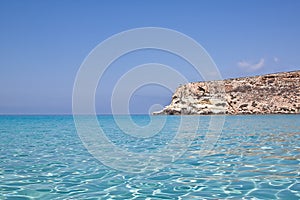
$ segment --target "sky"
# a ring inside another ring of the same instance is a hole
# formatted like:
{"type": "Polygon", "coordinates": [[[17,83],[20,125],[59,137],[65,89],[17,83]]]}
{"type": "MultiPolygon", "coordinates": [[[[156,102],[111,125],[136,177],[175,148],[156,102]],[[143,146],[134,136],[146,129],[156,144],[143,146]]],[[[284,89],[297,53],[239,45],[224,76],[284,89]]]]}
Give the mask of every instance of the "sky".
{"type": "MultiPolygon", "coordinates": [[[[228,78],[257,75],[275,72],[300,70],[300,0],[226,0],[222,1],[212,0],[191,0],[185,1],[167,0],[163,1],[157,0],[148,1],[128,0],[123,1],[109,0],[96,1],[90,0],[51,0],[47,1],[19,0],[0,0],[0,114],[72,114],[72,97],[73,87],[77,72],[85,59],[97,45],[113,35],[130,29],[146,27],[162,27],[178,31],[192,38],[204,47],[219,69],[222,78],[228,78]]],[[[144,63],[160,63],[169,65],[185,76],[187,80],[193,82],[202,80],[185,61],[169,53],[151,49],[130,53],[115,61],[100,81],[95,96],[96,101],[95,106],[98,114],[111,114],[111,98],[112,90],[121,76],[131,69],[144,63]]],[[[135,91],[131,98],[128,106],[131,113],[148,113],[153,104],[167,105],[171,100],[172,90],[155,84],[142,87],[135,91]]],[[[117,103],[125,103],[121,97],[117,103]]],[[[166,79],[170,78],[166,73],[166,79]]]]}

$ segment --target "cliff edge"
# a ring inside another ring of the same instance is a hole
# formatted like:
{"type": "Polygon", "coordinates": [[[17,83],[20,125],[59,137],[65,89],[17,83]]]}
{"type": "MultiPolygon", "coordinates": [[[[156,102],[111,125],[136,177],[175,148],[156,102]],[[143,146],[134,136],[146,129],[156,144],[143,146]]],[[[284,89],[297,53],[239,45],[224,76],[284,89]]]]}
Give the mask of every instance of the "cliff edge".
{"type": "Polygon", "coordinates": [[[285,114],[300,113],[300,70],[298,71],[277,73],[259,76],[240,78],[228,79],[221,81],[213,81],[189,83],[178,88],[173,95],[171,103],[162,110],[152,114],[157,115],[163,114],[174,115],[192,115],[215,114],[230,114],[234,115],[239,114],[285,114]]]}

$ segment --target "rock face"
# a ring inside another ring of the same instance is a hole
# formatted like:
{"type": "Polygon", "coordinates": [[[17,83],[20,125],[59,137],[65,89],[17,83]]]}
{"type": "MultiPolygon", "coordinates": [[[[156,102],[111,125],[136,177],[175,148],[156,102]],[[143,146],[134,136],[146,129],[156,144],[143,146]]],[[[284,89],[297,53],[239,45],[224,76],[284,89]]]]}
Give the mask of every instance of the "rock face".
{"type": "Polygon", "coordinates": [[[213,114],[278,114],[282,113],[286,114],[295,113],[300,113],[300,69],[299,71],[287,72],[250,77],[229,79],[221,81],[213,81],[189,83],[178,88],[173,95],[171,103],[162,110],[152,114],[156,115],[160,114],[177,115],[190,115],[213,114]]]}

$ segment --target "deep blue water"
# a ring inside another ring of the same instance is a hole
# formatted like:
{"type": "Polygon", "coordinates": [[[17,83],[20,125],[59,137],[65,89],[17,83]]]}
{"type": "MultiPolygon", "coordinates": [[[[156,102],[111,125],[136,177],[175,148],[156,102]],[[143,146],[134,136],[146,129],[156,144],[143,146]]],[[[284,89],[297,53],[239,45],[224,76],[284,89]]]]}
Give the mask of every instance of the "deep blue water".
{"type": "MultiPolygon", "coordinates": [[[[155,156],[149,156],[148,164],[157,165],[156,169],[152,168],[148,171],[132,173],[131,169],[138,165],[142,161],[137,158],[134,164],[130,158],[123,157],[119,158],[111,156],[114,150],[108,150],[103,158],[109,158],[108,163],[103,164],[88,152],[77,133],[72,116],[0,116],[0,199],[147,199],[281,199],[300,199],[300,115],[257,115],[253,116],[227,116],[221,134],[217,140],[213,140],[213,148],[205,154],[199,153],[207,141],[204,139],[207,132],[210,116],[201,116],[198,129],[183,154],[179,157],[167,163],[155,163],[155,156]],[[117,165],[124,166],[120,172],[117,165]]],[[[132,152],[136,155],[161,155],[163,147],[171,143],[176,136],[177,130],[180,125],[180,116],[168,116],[165,124],[161,131],[151,137],[141,138],[126,134],[116,125],[112,116],[99,116],[98,120],[107,137],[111,143],[125,152],[132,152]]],[[[133,116],[134,121],[139,125],[147,125],[149,121],[149,116],[133,116]]],[[[199,117],[189,116],[189,121],[198,121],[199,117]]],[[[184,130],[188,137],[191,130],[187,126],[184,130]]],[[[178,143],[178,149],[172,148],[173,154],[183,146],[178,143]]],[[[162,116],[154,116],[155,120],[160,120],[162,116]]],[[[192,138],[186,138],[178,141],[188,141],[192,138]]]]}

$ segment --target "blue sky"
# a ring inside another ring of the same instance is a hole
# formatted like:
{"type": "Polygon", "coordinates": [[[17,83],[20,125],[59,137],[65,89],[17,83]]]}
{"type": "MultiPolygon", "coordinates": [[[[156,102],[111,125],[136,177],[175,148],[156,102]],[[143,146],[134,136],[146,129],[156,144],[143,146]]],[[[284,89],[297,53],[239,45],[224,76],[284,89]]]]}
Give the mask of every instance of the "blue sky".
{"type": "MultiPolygon", "coordinates": [[[[0,113],[5,114],[55,114],[72,113],[72,91],[77,71],[85,58],[92,49],[102,41],[115,34],[129,29],[143,27],[162,27],[176,30],[193,38],[205,48],[217,65],[223,78],[247,76],[283,71],[300,70],[300,64],[300,11],[300,1],[296,0],[278,1],[279,0],[239,1],[228,0],[220,1],[167,1],[90,1],[53,0],[45,1],[0,0],[0,113]]],[[[139,64],[150,62],[166,63],[173,66],[187,77],[189,81],[201,80],[183,61],[173,56],[156,51],[145,51],[130,55],[126,58],[120,58],[103,79],[103,85],[99,86],[96,96],[96,105],[98,113],[110,113],[110,97],[112,86],[125,71],[139,64]]],[[[131,100],[130,107],[131,113],[147,113],[150,106],[155,103],[166,105],[170,102],[172,92],[164,88],[153,85],[138,89],[131,100]]]]}

